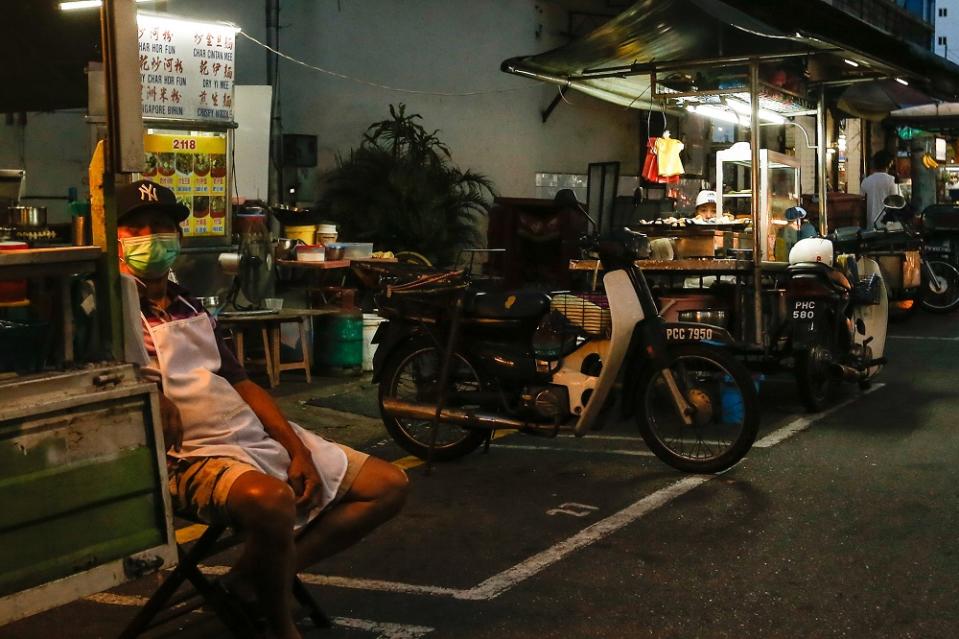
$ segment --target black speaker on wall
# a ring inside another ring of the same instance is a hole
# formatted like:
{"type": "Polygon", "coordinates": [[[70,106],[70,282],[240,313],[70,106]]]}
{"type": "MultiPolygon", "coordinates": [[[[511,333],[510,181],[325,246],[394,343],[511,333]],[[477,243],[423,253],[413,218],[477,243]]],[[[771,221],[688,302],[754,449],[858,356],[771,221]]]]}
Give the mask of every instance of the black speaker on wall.
{"type": "Polygon", "coordinates": [[[283,167],[315,167],[317,164],[317,136],[313,135],[299,134],[283,134],[282,138],[283,150],[283,167]]]}

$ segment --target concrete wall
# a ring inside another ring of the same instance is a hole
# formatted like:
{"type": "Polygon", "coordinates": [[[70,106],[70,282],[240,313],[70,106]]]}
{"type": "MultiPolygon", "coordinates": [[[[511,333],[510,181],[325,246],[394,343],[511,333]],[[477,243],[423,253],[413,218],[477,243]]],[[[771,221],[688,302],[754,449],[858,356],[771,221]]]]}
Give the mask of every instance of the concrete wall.
{"type": "Polygon", "coordinates": [[[491,176],[501,194],[532,196],[535,171],[584,172],[589,161],[621,160],[624,172],[636,173],[637,114],[573,92],[567,96],[571,104],[561,103],[545,125],[539,116],[558,89],[504,74],[498,68],[504,58],[543,51],[565,43],[557,33],[566,26],[566,12],[550,4],[501,0],[478,3],[462,1],[438,3],[430,0],[369,0],[284,3],[281,21],[294,23],[299,34],[310,33],[311,37],[288,37],[290,54],[347,75],[390,86],[426,92],[418,94],[397,92],[330,77],[290,64],[281,68],[284,129],[289,132],[319,134],[322,169],[331,167],[334,155],[358,144],[361,133],[370,122],[388,117],[388,104],[405,102],[409,111],[422,114],[426,128],[440,130],[440,137],[449,145],[456,163],[491,176]],[[427,94],[503,90],[508,92],[459,97],[447,97],[427,94]]]}
{"type": "MultiPolygon", "coordinates": [[[[567,27],[567,12],[556,3],[527,0],[492,0],[487,2],[418,0],[282,0],[280,50],[305,62],[354,78],[348,81],[280,60],[280,96],[283,132],[318,135],[319,173],[334,166],[336,153],[346,153],[361,142],[362,133],[371,122],[388,118],[388,104],[406,103],[408,112],[422,114],[424,127],[440,130],[440,138],[451,148],[454,163],[490,176],[501,194],[531,197],[535,192],[534,175],[537,171],[585,173],[589,161],[621,160],[623,174],[637,172],[637,113],[571,92],[545,125],[539,114],[556,94],[556,88],[501,73],[498,66],[507,57],[544,51],[566,43],[560,32],[567,27]],[[432,94],[501,91],[471,96],[445,96],[432,94]],[[421,93],[411,93],[372,86],[366,82],[421,93]]],[[[184,16],[232,20],[258,40],[266,41],[263,0],[169,0],[167,11],[184,16]]],[[[266,81],[265,51],[240,36],[237,50],[238,84],[258,84],[266,81]]],[[[300,199],[309,202],[314,196],[315,170],[302,171],[300,199]]]]}
{"type": "Polygon", "coordinates": [[[48,206],[48,221],[52,223],[69,222],[66,196],[70,187],[76,187],[80,196],[86,192],[88,164],[91,152],[89,137],[89,128],[84,121],[84,113],[76,111],[48,113],[30,112],[26,114],[26,123],[21,123],[18,116],[11,125],[0,120],[0,169],[16,169],[25,168],[27,172],[25,195],[28,204],[48,206]],[[36,199],[38,196],[54,196],[61,199],[36,199]]]}
{"type": "Polygon", "coordinates": [[[934,12],[935,28],[933,43],[933,51],[937,54],[955,62],[959,59],[959,0],[936,0],[936,7],[934,12]]]}

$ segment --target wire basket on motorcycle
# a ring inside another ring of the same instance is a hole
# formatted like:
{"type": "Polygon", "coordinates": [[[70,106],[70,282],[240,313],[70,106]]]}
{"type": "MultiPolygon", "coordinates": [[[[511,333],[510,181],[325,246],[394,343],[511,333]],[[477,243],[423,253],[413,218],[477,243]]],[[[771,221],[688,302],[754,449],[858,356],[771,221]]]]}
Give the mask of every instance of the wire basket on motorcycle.
{"type": "Polygon", "coordinates": [[[590,336],[606,338],[610,336],[612,324],[608,299],[604,292],[558,292],[551,296],[550,308],[551,312],[558,313],[574,330],[578,329],[590,336]]]}
{"type": "Polygon", "coordinates": [[[380,316],[386,317],[417,317],[436,320],[448,316],[451,305],[457,296],[469,287],[469,279],[463,270],[440,271],[432,270],[416,273],[401,273],[380,277],[380,287],[375,297],[380,316]]]}

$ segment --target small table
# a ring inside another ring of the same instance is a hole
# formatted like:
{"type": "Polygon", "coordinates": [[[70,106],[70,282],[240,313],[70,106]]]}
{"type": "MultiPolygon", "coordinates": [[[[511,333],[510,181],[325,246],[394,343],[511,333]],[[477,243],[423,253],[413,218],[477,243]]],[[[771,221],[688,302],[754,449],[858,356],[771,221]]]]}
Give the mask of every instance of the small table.
{"type": "Polygon", "coordinates": [[[311,317],[337,313],[339,309],[283,309],[273,313],[251,312],[242,312],[223,314],[217,317],[217,323],[233,331],[236,355],[241,364],[245,363],[245,353],[244,330],[257,330],[264,349],[264,359],[256,362],[264,364],[271,389],[280,383],[280,372],[288,370],[303,370],[308,384],[311,380],[309,348],[306,336],[306,323],[311,317]],[[280,356],[281,325],[295,321],[298,325],[302,356],[301,360],[283,363],[280,356]]]}

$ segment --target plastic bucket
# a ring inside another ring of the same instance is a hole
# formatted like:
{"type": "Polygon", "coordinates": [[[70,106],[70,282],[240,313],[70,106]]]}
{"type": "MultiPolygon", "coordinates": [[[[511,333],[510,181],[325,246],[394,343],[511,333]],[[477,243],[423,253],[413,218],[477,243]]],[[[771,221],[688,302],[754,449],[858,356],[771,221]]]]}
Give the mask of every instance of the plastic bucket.
{"type": "Polygon", "coordinates": [[[373,371],[373,358],[378,345],[372,343],[373,338],[379,326],[385,319],[374,314],[363,314],[363,358],[362,371],[373,371]]]}
{"type": "Polygon", "coordinates": [[[363,361],[363,319],[360,313],[346,312],[314,317],[314,360],[318,372],[339,372],[360,373],[363,361]]]}
{"type": "Polygon", "coordinates": [[[303,225],[299,226],[284,226],[284,237],[289,239],[300,240],[305,244],[310,245],[314,245],[316,241],[316,225],[303,225]]]}

